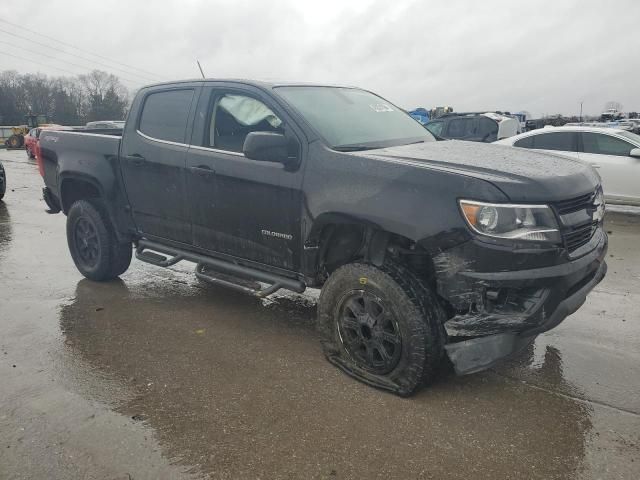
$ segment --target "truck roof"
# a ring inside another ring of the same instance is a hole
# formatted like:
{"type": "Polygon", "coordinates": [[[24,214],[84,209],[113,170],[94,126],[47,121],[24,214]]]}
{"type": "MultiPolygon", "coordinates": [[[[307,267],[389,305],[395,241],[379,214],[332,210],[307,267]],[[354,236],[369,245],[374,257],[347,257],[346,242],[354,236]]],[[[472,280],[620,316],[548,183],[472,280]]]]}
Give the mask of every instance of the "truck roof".
{"type": "Polygon", "coordinates": [[[149,84],[142,87],[143,88],[147,88],[166,85],[175,85],[183,83],[191,83],[202,82],[206,83],[211,82],[220,82],[235,83],[253,86],[261,88],[269,88],[285,86],[304,86],[327,87],[354,88],[360,88],[355,86],[335,84],[325,83],[288,81],[276,81],[256,80],[237,78],[194,78],[190,79],[187,79],[149,84]]]}

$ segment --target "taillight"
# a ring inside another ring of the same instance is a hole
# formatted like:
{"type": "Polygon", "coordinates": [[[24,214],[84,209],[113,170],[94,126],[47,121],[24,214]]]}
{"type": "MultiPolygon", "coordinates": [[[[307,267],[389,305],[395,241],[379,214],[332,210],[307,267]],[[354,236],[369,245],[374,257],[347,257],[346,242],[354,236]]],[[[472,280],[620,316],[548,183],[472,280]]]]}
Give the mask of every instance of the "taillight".
{"type": "Polygon", "coordinates": [[[36,143],[34,148],[35,152],[36,161],[38,168],[40,174],[43,179],[44,177],[44,166],[41,158],[40,151],[39,143],[36,143]]]}

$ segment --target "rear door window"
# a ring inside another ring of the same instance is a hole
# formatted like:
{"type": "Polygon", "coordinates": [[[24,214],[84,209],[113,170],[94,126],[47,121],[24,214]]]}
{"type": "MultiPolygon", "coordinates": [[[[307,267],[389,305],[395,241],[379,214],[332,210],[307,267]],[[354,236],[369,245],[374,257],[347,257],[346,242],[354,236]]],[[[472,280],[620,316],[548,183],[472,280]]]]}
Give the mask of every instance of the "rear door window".
{"type": "Polygon", "coordinates": [[[171,90],[152,93],[146,97],[143,108],[139,126],[139,131],[151,138],[179,143],[185,143],[185,133],[191,105],[194,93],[194,89],[184,89],[182,90],[171,90]]]}
{"type": "Polygon", "coordinates": [[[475,136],[481,141],[486,142],[492,142],[497,140],[498,130],[498,124],[494,121],[488,118],[480,116],[478,119],[477,131],[475,136]]]}
{"type": "Polygon", "coordinates": [[[515,142],[514,142],[513,146],[523,148],[533,148],[533,144],[534,136],[527,136],[515,142]]]}
{"type": "Polygon", "coordinates": [[[473,123],[473,119],[469,118],[455,118],[449,121],[446,136],[449,138],[459,139],[460,138],[464,138],[470,135],[472,131],[473,123]]]}
{"type": "Polygon", "coordinates": [[[597,133],[583,132],[582,134],[582,151],[586,153],[622,156],[629,156],[631,150],[635,147],[631,144],[610,135],[597,133]]]}
{"type": "Polygon", "coordinates": [[[551,150],[573,152],[577,152],[577,134],[573,132],[554,132],[552,133],[548,133],[536,135],[534,136],[532,148],[537,149],[551,150]]]}

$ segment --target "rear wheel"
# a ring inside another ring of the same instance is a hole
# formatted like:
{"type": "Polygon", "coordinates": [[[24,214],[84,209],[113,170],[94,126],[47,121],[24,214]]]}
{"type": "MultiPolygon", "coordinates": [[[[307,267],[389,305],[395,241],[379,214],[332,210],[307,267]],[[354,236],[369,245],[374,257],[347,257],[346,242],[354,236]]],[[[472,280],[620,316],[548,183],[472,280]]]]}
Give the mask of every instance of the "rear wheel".
{"type": "Polygon", "coordinates": [[[23,146],[23,138],[21,135],[17,135],[13,134],[7,141],[9,143],[7,143],[10,148],[19,148],[23,146]]]}
{"type": "Polygon", "coordinates": [[[25,148],[29,159],[31,159],[35,157],[31,149],[27,146],[25,148]]]}
{"type": "Polygon", "coordinates": [[[2,200],[5,195],[6,191],[6,173],[1,163],[0,166],[0,200],[2,200]]]}
{"type": "Polygon", "coordinates": [[[445,336],[443,329],[444,313],[435,295],[414,273],[401,265],[389,264],[378,267],[372,265],[355,263],[346,265],[334,271],[323,287],[318,304],[318,320],[325,354],[328,360],[355,378],[373,386],[389,390],[403,396],[409,396],[422,385],[432,381],[443,356],[445,336]]]}
{"type": "Polygon", "coordinates": [[[126,271],[130,264],[132,256],[132,246],[130,242],[123,243],[119,242],[107,213],[100,201],[92,199],[93,200],[80,200],[74,203],[69,210],[67,218],[67,239],[70,252],[76,266],[83,275],[91,280],[102,281],[114,279],[126,271]]]}

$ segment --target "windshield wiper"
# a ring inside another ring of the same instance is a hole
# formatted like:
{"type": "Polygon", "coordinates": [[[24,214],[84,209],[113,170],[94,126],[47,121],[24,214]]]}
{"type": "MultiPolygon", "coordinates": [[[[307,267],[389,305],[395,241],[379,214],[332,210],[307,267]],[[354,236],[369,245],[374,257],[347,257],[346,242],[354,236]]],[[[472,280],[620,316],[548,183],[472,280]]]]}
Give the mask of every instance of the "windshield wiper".
{"type": "Polygon", "coordinates": [[[331,147],[335,150],[343,152],[360,151],[368,150],[376,148],[377,147],[373,147],[365,145],[340,145],[342,146],[337,146],[331,147]]]}

